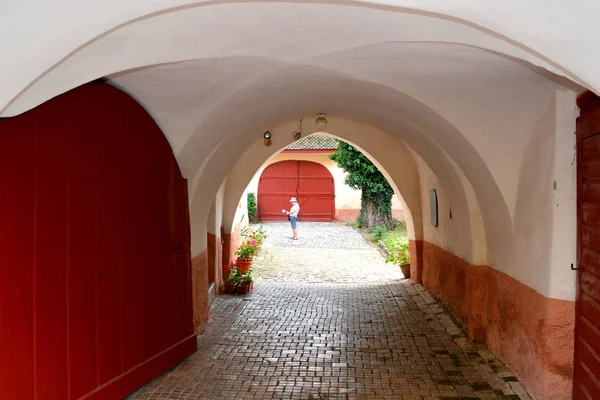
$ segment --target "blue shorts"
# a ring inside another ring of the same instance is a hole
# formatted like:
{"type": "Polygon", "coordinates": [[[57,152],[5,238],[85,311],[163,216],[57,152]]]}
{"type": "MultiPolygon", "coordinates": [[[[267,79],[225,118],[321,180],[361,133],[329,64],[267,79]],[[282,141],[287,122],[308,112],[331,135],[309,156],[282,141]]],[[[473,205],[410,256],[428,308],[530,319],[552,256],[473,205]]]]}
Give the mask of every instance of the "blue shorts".
{"type": "Polygon", "coordinates": [[[297,225],[297,217],[293,216],[290,216],[290,221],[292,229],[296,229],[297,225]]]}

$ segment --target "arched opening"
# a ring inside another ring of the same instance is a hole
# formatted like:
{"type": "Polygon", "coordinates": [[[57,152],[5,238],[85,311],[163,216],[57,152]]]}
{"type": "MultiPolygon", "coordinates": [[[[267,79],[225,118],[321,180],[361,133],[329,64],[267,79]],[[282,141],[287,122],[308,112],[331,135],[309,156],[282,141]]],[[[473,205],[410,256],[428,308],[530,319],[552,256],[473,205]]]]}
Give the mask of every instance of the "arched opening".
{"type": "MultiPolygon", "coordinates": [[[[422,236],[421,207],[421,194],[418,185],[417,166],[414,160],[414,154],[403,143],[384,131],[365,124],[342,118],[330,117],[326,133],[309,125],[306,128],[309,133],[314,128],[314,134],[331,136],[349,143],[360,149],[383,173],[401,202],[407,224],[409,236],[413,240],[420,240],[422,236]],[[383,149],[393,148],[394,152],[383,155],[378,159],[372,155],[371,151],[379,152],[383,149]]],[[[282,133],[289,130],[293,131],[297,122],[292,121],[269,130],[273,133],[274,142],[271,147],[265,147],[260,140],[248,148],[228,174],[225,194],[223,219],[228,241],[239,229],[239,221],[245,211],[239,208],[239,203],[248,184],[257,171],[277,154],[294,141],[291,136],[284,138],[282,133]]]]}
{"type": "MultiPolygon", "coordinates": [[[[404,161],[411,160],[419,167],[420,174],[411,181],[417,183],[413,190],[418,194],[419,201],[415,202],[420,224],[413,223],[415,231],[412,235],[412,251],[416,266],[416,273],[412,275],[421,279],[460,316],[463,322],[469,324],[469,334],[478,337],[496,334],[487,332],[499,328],[487,325],[489,309],[485,303],[492,290],[495,296],[501,295],[495,287],[490,288],[490,280],[505,279],[498,276],[490,275],[488,267],[477,267],[477,262],[464,262],[469,259],[474,260],[480,255],[483,261],[490,250],[485,248],[486,238],[491,232],[483,228],[486,224],[481,220],[473,219],[479,212],[478,198],[474,194],[474,188],[467,184],[464,176],[455,164],[443,172],[443,177],[453,173],[457,174],[453,182],[461,182],[458,187],[452,187],[447,183],[452,181],[438,177],[424,160],[420,159],[417,152],[408,149],[399,157],[399,153],[392,151],[395,147],[379,137],[374,135],[373,126],[331,117],[328,129],[342,139],[355,144],[359,143],[365,147],[357,146],[368,154],[379,154],[377,149],[388,149],[380,154],[384,158],[373,158],[376,162],[392,155],[404,161]],[[440,188],[438,193],[444,198],[440,202],[440,214],[445,220],[440,226],[448,228],[443,235],[439,230],[428,227],[428,218],[422,217],[429,211],[423,204],[431,187],[440,188]],[[451,256],[441,247],[436,245],[432,246],[430,240],[435,237],[444,238],[453,237],[459,242],[445,243],[443,247],[463,246],[465,256],[458,258],[451,256]],[[459,215],[470,215],[469,224],[465,226],[465,219],[459,215]],[[457,192],[462,194],[453,200],[451,196],[457,192]],[[460,206],[466,207],[472,211],[460,211],[460,206]],[[457,235],[457,230],[467,233],[457,235]],[[361,136],[360,131],[369,133],[361,136]],[[356,129],[356,125],[360,125],[360,129],[356,129]]],[[[243,192],[232,189],[236,187],[243,188],[251,177],[253,172],[277,150],[265,148],[261,141],[257,141],[254,146],[250,146],[227,176],[226,200],[236,204],[243,192]],[[257,154],[262,155],[258,162],[255,158],[257,154]]],[[[286,136],[297,128],[297,121],[268,129],[273,133],[274,144],[282,149],[291,138],[278,143],[277,138],[286,136]]],[[[412,180],[405,174],[412,168],[389,168],[392,174],[399,171],[404,172],[404,179],[390,181],[405,185],[412,180]]],[[[224,206],[226,226],[230,223],[235,227],[233,215],[227,216],[229,207],[224,206]]],[[[406,206],[411,218],[416,218],[412,207],[406,206]]],[[[411,199],[404,196],[406,203],[411,199]]],[[[488,336],[495,342],[494,336],[488,336]]],[[[398,140],[391,134],[391,139],[398,140]]],[[[311,127],[306,130],[311,133],[311,127]]],[[[235,236],[233,228],[231,234],[235,236]]]]}

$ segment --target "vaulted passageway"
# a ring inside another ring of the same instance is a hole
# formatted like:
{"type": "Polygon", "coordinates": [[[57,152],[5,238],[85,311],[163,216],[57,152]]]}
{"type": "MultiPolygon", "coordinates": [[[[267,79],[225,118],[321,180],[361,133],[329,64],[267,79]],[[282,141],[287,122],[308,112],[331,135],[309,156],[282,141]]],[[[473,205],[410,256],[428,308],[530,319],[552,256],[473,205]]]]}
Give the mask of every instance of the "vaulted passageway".
{"type": "MultiPolygon", "coordinates": [[[[54,291],[52,281],[43,279],[34,266],[48,236],[51,244],[67,235],[75,236],[72,248],[64,240],[55,245],[66,254],[74,250],[83,264],[89,254],[104,254],[104,247],[88,249],[99,238],[120,242],[103,223],[125,221],[127,236],[137,228],[145,233],[107,257],[142,273],[146,263],[154,285],[135,287],[159,312],[153,315],[142,301],[127,299],[135,328],[159,325],[168,309],[199,333],[208,325],[210,297],[219,291],[221,262],[229,260],[238,242],[244,211],[237,206],[247,184],[264,162],[294,141],[294,135],[329,134],[357,145],[380,167],[404,203],[411,241],[413,281],[424,285],[454,313],[472,340],[482,341],[510,367],[536,399],[568,399],[572,394],[576,273],[568,265],[577,264],[575,122],[579,111],[574,100],[584,89],[599,90],[597,36],[587,34],[595,30],[598,5],[548,4],[536,1],[520,5],[519,17],[500,0],[486,0],[475,3],[394,1],[312,2],[138,1],[106,3],[102,9],[70,0],[60,0],[61,7],[21,2],[0,16],[0,32],[9,56],[0,66],[0,151],[6,152],[0,202],[5,218],[0,224],[5,246],[0,283],[5,285],[0,312],[2,330],[2,347],[29,346],[24,359],[18,351],[0,360],[1,389],[12,395],[18,383],[28,387],[25,397],[41,399],[55,389],[76,398],[86,390],[132,390],[139,380],[124,384],[109,379],[117,375],[90,372],[76,382],[55,381],[46,388],[44,353],[29,337],[52,338],[60,344],[72,321],[65,321],[56,336],[45,336],[46,327],[17,308],[30,308],[54,291]],[[137,103],[130,113],[122,104],[84,96],[77,105],[65,100],[86,91],[94,83],[137,103]],[[101,218],[105,205],[114,203],[132,212],[132,217],[101,218]],[[190,273],[162,279],[164,264],[183,266],[183,251],[190,273]],[[430,225],[429,193],[434,188],[438,195],[438,226],[430,225]],[[69,140],[81,140],[82,152],[61,145],[65,133],[80,124],[69,140]],[[85,232],[81,237],[43,219],[49,216],[85,232]],[[314,121],[318,113],[327,113],[328,126],[319,128],[314,121]],[[82,212],[65,223],[65,208],[82,212]],[[272,132],[272,147],[264,146],[262,133],[272,132]],[[55,197],[49,186],[55,181],[64,197],[55,197]],[[142,249],[145,236],[158,258],[142,249]],[[45,115],[15,129],[33,113],[45,115]],[[175,188],[166,186],[166,175],[181,184],[175,188]],[[68,161],[67,175],[52,174],[68,161]],[[61,104],[56,112],[46,113],[49,104],[61,104]],[[193,310],[185,309],[185,298],[179,295],[192,299],[193,310]],[[108,161],[113,152],[119,154],[118,161],[108,161]],[[101,128],[109,132],[97,142],[101,128]],[[182,239],[171,243],[175,231],[182,239]],[[55,122],[65,115],[60,130],[55,122]],[[160,152],[152,151],[161,139],[160,152]]],[[[173,339],[166,333],[141,344],[136,362],[159,357],[161,346],[173,339]]],[[[46,264],[48,275],[60,276],[72,266],[59,254],[46,264]]],[[[105,300],[85,301],[98,324],[104,323],[105,300]]],[[[100,293],[87,269],[78,295],[100,293]]],[[[92,330],[81,340],[99,350],[106,344],[92,330]]],[[[76,297],[58,296],[60,307],[72,311],[76,297]]],[[[100,365],[97,371],[127,372],[131,362],[113,368],[100,365]]],[[[79,363],[55,368],[64,377],[79,363]]]]}

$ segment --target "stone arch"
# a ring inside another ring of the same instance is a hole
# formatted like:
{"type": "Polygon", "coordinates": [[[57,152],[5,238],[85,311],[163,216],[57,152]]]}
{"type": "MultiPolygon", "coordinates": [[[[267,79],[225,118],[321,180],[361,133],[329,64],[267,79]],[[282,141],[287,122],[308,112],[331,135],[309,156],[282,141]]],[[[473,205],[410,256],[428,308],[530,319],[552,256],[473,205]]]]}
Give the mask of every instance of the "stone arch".
{"type": "MultiPolygon", "coordinates": [[[[341,118],[329,118],[329,123],[326,131],[317,130],[310,134],[329,135],[350,143],[358,148],[380,169],[399,197],[404,208],[410,239],[423,239],[420,195],[419,191],[417,168],[410,150],[400,141],[383,131],[368,125],[341,118]],[[392,145],[397,152],[394,157],[386,157],[383,163],[372,151],[378,152],[377,145],[388,147],[392,145]],[[360,140],[360,133],[372,135],[370,143],[360,140]]],[[[226,233],[230,233],[234,225],[235,210],[248,183],[263,164],[276,155],[294,141],[291,136],[286,137],[281,133],[292,130],[297,126],[297,121],[293,121],[278,126],[271,129],[275,148],[264,147],[262,140],[255,141],[238,160],[228,174],[228,183],[226,189],[223,221],[226,228],[226,233]]],[[[314,129],[309,125],[308,130],[314,129]]]]}
{"type": "MultiPolygon", "coordinates": [[[[486,7],[494,7],[496,2],[492,0],[467,8],[451,6],[442,1],[424,6],[416,6],[409,0],[390,4],[381,4],[369,1],[320,2],[314,6],[336,5],[343,12],[352,7],[358,7],[397,13],[418,15],[468,27],[489,37],[498,43],[510,44],[503,53],[529,61],[549,70],[561,73],[593,90],[599,91],[600,84],[590,68],[598,60],[593,50],[597,47],[590,43],[584,28],[595,22],[588,17],[596,13],[592,5],[565,10],[560,7],[548,7],[544,10],[549,16],[556,18],[569,29],[571,43],[562,47],[577,48],[573,53],[581,55],[575,60],[570,59],[571,54],[559,51],[554,44],[566,39],[558,29],[554,40],[550,37],[546,43],[533,39],[548,34],[542,24],[532,24],[528,18],[517,21],[501,13],[489,14],[486,7]],[[507,22],[510,18],[510,30],[507,22]]],[[[198,8],[208,9],[220,5],[253,3],[232,1],[200,2],[166,6],[159,4],[131,4],[126,11],[108,7],[109,12],[94,16],[92,21],[83,8],[69,7],[68,0],[64,0],[66,4],[54,10],[72,9],[69,21],[86,21],[85,31],[76,36],[79,40],[72,40],[74,27],[67,22],[57,31],[70,36],[70,40],[54,38],[56,53],[39,52],[41,60],[33,65],[41,65],[40,69],[32,68],[28,71],[20,71],[23,77],[14,76],[7,92],[8,97],[0,102],[3,111],[19,97],[62,66],[71,63],[74,56],[112,34],[130,26],[141,25],[159,17],[180,12],[190,12],[198,8]]],[[[45,96],[52,96],[85,82],[118,70],[91,72],[89,66],[84,77],[73,77],[76,81],[45,96]]],[[[523,6],[522,12],[539,18],[539,7],[535,4],[523,6]]],[[[30,10],[24,7],[15,10],[11,17],[25,19],[30,17],[30,10]]],[[[4,24],[7,28],[18,32],[17,26],[28,26],[23,24],[4,24]]],[[[59,20],[59,16],[49,11],[47,21],[59,20]]],[[[119,70],[155,64],[156,63],[133,64],[119,70]]],[[[38,49],[32,48],[30,53],[35,54],[38,49]]],[[[47,99],[42,97],[37,103],[47,99]]],[[[31,47],[36,45],[29,40],[31,47]]],[[[4,35],[12,36],[10,31],[4,35]]]]}
{"type": "MultiPolygon", "coordinates": [[[[344,93],[321,93],[319,103],[332,105],[341,97],[347,104],[335,108],[341,111],[338,115],[351,115],[369,125],[377,126],[401,139],[429,165],[447,191],[451,202],[455,221],[469,221],[470,213],[463,183],[473,186],[472,192],[476,199],[470,202],[481,208],[485,230],[484,245],[478,244],[478,264],[507,265],[511,255],[511,218],[501,193],[485,163],[470,143],[446,120],[425,105],[402,93],[366,82],[359,83],[342,78],[344,93]],[[369,109],[362,108],[361,104],[374,105],[369,109]]],[[[294,93],[293,99],[274,103],[273,93],[258,84],[247,87],[237,94],[236,98],[222,104],[204,119],[197,132],[209,131],[222,141],[218,151],[211,150],[213,159],[202,169],[212,171],[210,175],[196,174],[190,192],[197,190],[199,197],[194,196],[191,200],[192,216],[199,205],[211,201],[208,187],[217,187],[237,161],[231,154],[241,154],[255,141],[247,134],[230,141],[221,137],[236,132],[256,132],[257,136],[274,125],[271,121],[275,115],[288,119],[294,118],[295,110],[304,110],[314,100],[310,87],[319,87],[340,78],[320,69],[307,71],[299,66],[291,75],[296,78],[300,75],[305,77],[301,84],[307,91],[294,90],[289,84],[279,82],[278,91],[294,93]],[[246,110],[238,107],[251,97],[257,106],[246,110]],[[224,120],[223,116],[235,112],[235,120],[224,120]]],[[[186,176],[193,176],[198,169],[194,164],[199,153],[205,153],[214,145],[199,136],[192,136],[179,156],[180,164],[187,165],[186,176]]],[[[473,246],[447,249],[465,259],[471,259],[473,246]]],[[[192,223],[192,232],[200,228],[201,219],[193,218],[192,223]]],[[[465,237],[472,237],[469,228],[465,237]]]]}

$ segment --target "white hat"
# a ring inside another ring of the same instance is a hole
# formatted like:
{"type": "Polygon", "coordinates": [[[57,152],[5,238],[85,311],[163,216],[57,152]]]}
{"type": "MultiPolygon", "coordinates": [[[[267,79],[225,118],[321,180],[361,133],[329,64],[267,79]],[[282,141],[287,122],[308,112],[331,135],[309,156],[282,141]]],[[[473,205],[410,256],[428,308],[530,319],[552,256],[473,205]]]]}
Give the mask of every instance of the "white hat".
{"type": "Polygon", "coordinates": [[[290,200],[290,202],[297,202],[297,199],[294,197],[293,196],[290,200]]]}

